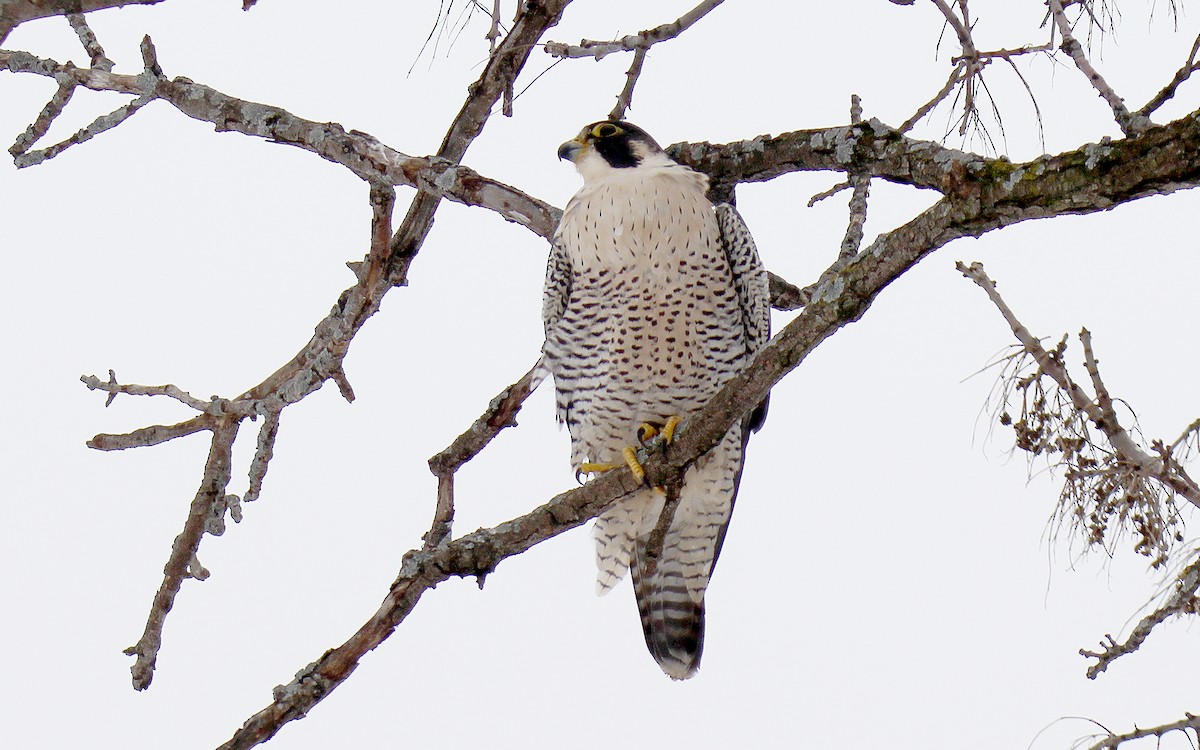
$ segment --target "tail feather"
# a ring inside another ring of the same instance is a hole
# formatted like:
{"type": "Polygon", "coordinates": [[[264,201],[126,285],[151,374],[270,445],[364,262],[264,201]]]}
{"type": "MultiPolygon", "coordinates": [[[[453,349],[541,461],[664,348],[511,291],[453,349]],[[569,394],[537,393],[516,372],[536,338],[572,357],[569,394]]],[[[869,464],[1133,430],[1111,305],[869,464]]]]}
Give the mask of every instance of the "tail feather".
{"type": "Polygon", "coordinates": [[[647,647],[664,672],[675,680],[687,679],[696,673],[702,656],[705,625],[705,592],[722,545],[735,500],[742,463],[745,431],[737,424],[719,445],[694,463],[685,474],[679,501],[652,572],[648,551],[649,540],[665,505],[663,495],[652,490],[636,493],[606,510],[597,520],[594,530],[598,568],[597,592],[605,594],[622,579],[626,570],[632,570],[633,584],[647,647]]]}
{"type": "MultiPolygon", "coordinates": [[[[657,511],[653,510],[654,499],[651,493],[645,491],[616,504],[598,517],[592,531],[596,546],[597,578],[597,595],[604,595],[621,581],[630,568],[634,547],[634,540],[643,533],[644,518],[652,512],[657,519],[657,511]]],[[[657,504],[661,509],[661,499],[657,504]]]]}
{"type": "Polygon", "coordinates": [[[688,679],[696,673],[702,656],[705,625],[703,591],[696,600],[678,575],[664,574],[661,560],[658,568],[647,577],[644,556],[644,540],[639,540],[632,567],[634,588],[647,647],[656,661],[667,675],[676,680],[688,679]]]}

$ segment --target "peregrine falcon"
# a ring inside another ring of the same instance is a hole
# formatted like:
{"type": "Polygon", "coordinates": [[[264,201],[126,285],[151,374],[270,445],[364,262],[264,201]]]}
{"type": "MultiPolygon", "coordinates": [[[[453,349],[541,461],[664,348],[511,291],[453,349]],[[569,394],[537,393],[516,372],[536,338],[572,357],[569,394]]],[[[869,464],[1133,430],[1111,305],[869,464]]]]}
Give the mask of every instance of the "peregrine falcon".
{"type": "MultiPolygon", "coordinates": [[[[594,123],[558,149],[559,157],[574,162],[585,183],[565,207],[548,263],[543,308],[546,361],[555,381],[558,420],[569,427],[573,467],[580,473],[625,466],[633,445],[660,431],[668,442],[677,422],[701,408],[770,338],[768,279],[746,226],[731,204],[714,205],[707,199],[708,177],[671,160],[647,133],[629,122],[610,120],[594,123]]],[[[691,677],[700,665],[704,631],[704,595],[724,539],[740,481],[746,441],[765,416],[765,401],[686,471],[678,502],[656,565],[647,558],[648,542],[666,502],[662,492],[649,487],[614,504],[597,519],[594,529],[600,595],[606,593],[631,570],[647,646],[665,673],[676,680],[691,677]]]]}

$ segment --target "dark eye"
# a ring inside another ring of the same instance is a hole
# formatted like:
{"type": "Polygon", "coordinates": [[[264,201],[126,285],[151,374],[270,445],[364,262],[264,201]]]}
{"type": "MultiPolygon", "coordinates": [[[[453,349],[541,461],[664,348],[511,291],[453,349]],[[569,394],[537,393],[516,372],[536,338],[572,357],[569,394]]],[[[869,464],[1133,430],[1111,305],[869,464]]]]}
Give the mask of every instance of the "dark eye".
{"type": "Polygon", "coordinates": [[[593,138],[608,138],[618,135],[624,131],[615,124],[609,123],[603,123],[594,127],[592,131],[593,138]]]}

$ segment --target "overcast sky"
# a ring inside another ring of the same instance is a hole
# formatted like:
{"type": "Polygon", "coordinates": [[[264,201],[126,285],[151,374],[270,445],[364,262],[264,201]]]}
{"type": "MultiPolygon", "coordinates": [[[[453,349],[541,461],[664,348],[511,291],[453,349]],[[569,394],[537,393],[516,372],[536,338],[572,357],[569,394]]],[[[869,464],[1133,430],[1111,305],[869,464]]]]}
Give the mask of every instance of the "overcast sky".
{"type": "MultiPolygon", "coordinates": [[[[472,580],[443,583],[341,688],[267,745],[275,750],[341,747],[839,747],[1064,749],[1102,724],[1118,732],[1197,712],[1197,628],[1172,622],[1093,683],[1077,650],[1126,631],[1158,581],[1125,540],[1112,560],[1048,525],[1059,487],[1054,476],[1009,453],[1011,433],[990,427],[985,408],[995,371],[975,374],[1011,344],[1011,333],[980,291],[954,271],[954,260],[981,261],[1029,328],[1053,339],[1089,327],[1110,389],[1136,409],[1145,435],[1173,440],[1200,412],[1195,327],[1199,193],[1182,191],[1096,215],[1027,223],[943,248],[886,290],[863,319],[826,342],[773,392],[769,423],[751,444],[738,508],[709,593],[706,653],[700,675],[683,684],[665,678],[646,651],[629,585],[597,599],[589,530],[576,529],[500,565],[481,592],[472,580]]],[[[370,210],[364,183],[310,153],[212,129],[157,101],[116,129],[35,168],[0,167],[0,245],[4,250],[6,428],[0,434],[7,522],[0,526],[0,622],[8,659],[0,700],[6,747],[214,748],[271,699],[271,690],[347,637],[373,613],[433,514],[435,483],[425,464],[537,359],[545,241],[489,212],[444,202],[406,288],[394,290],[354,342],[345,366],[358,398],[349,405],[329,386],[286,411],[262,497],[222,538],[206,537],[199,553],[212,578],[186,582],[168,621],[153,687],[135,694],[122,650],[138,639],[170,548],[198,483],[209,441],[201,436],[115,454],[88,450],[90,436],[189,418],[172,400],[120,398],[109,408],[78,379],[113,368],[122,382],[173,383],[200,397],[237,395],[289,360],[353,278],[344,264],[366,253],[370,210]]],[[[486,18],[461,19],[419,52],[436,21],[436,3],[263,2],[244,14],[238,2],[172,2],[88,16],[118,72],[138,73],[141,35],[152,35],[165,73],[367,133],[410,155],[434,150],[486,59],[486,18]]],[[[862,95],[866,115],[896,126],[941,88],[956,49],[931,2],[902,7],[882,0],[806,3],[730,0],[678,40],[651,51],[629,117],[661,141],[724,141],[847,122],[850,94],[862,95]]],[[[629,58],[562,62],[520,94],[514,119],[493,118],[465,163],[561,207],[580,183],[556,146],[610,110],[629,58]]],[[[457,533],[502,522],[573,486],[566,432],[556,429],[551,388],[543,386],[510,429],[459,475],[457,533]]],[[[1071,65],[1033,56],[1018,65],[1034,90],[1045,128],[1042,146],[1030,98],[1010,69],[995,63],[987,79],[1004,117],[990,126],[998,151],[1017,161],[1120,135],[1105,106],[1071,65]]],[[[846,193],[805,209],[838,175],[805,173],[739,189],[738,200],[768,268],[803,286],[833,259],[846,225],[846,193]]],[[[1097,65],[1133,107],[1143,104],[1182,64],[1199,28],[1194,13],[1174,27],[1163,3],[1123,0],[1119,35],[1105,39],[1097,65]]],[[[578,0],[547,39],[611,38],[672,20],[695,3],[578,0]]],[[[974,0],[981,47],[1044,42],[1039,0],[974,0]]],[[[47,78],[0,75],[0,140],[20,134],[54,91],[47,78]]],[[[21,25],[4,46],[83,65],[88,60],[62,18],[21,25]]],[[[934,195],[875,182],[866,241],[914,216],[934,195]]],[[[60,139],[126,99],[80,91],[44,144],[60,139]]],[[[244,425],[231,492],[242,493],[257,425],[244,425]]],[[[1195,85],[1162,110],[1160,123],[1197,108],[1195,85]]],[[[942,107],[916,135],[940,139],[954,114],[942,107]]],[[[535,50],[518,90],[551,62],[535,50]]]]}

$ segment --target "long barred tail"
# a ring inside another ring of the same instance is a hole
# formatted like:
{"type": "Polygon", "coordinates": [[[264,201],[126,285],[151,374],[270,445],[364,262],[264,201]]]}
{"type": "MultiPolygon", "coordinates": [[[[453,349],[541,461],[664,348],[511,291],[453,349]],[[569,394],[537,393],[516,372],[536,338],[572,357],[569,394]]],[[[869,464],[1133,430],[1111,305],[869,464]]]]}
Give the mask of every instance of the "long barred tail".
{"type": "Polygon", "coordinates": [[[664,505],[662,495],[654,495],[631,546],[631,566],[634,591],[648,648],[665,673],[674,679],[687,679],[697,672],[702,655],[705,625],[704,596],[726,532],[734,504],[743,456],[743,429],[737,424],[720,444],[694,464],[685,475],[679,503],[664,537],[661,554],[653,568],[647,554],[649,539],[664,505]]]}
{"type": "Polygon", "coordinates": [[[632,568],[634,589],[646,642],[649,651],[665,673],[673,679],[682,680],[693,676],[698,669],[702,655],[705,625],[703,591],[695,601],[678,573],[664,572],[662,567],[665,560],[660,559],[658,568],[651,575],[646,575],[644,555],[644,541],[638,541],[639,552],[635,552],[632,568]]]}

